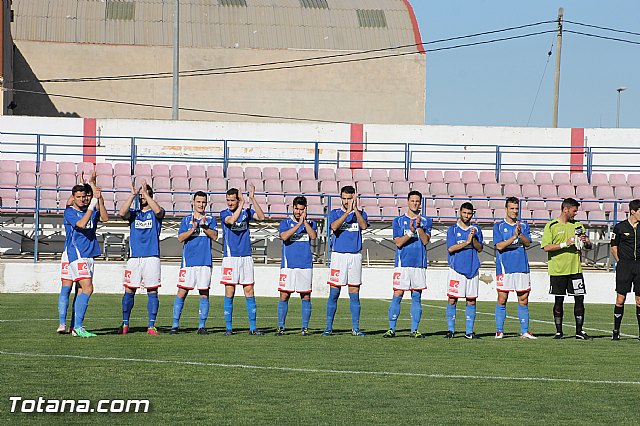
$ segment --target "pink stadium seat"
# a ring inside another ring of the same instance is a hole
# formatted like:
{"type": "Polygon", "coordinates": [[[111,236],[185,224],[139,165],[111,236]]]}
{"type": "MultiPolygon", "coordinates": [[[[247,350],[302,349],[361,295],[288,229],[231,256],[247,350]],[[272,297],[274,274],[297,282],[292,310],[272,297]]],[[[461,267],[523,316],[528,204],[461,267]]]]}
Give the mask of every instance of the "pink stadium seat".
{"type": "Polygon", "coordinates": [[[636,187],[640,186],[640,174],[629,174],[627,177],[627,181],[628,185],[632,187],[636,187]]]}
{"type": "Polygon", "coordinates": [[[262,170],[258,167],[246,167],[244,170],[244,177],[248,180],[262,180],[262,170]]]}
{"type": "Polygon", "coordinates": [[[165,177],[169,178],[170,176],[170,170],[168,165],[166,164],[153,164],[152,167],[152,175],[154,178],[161,177],[165,177]]]}
{"type": "Polygon", "coordinates": [[[60,188],[67,189],[71,189],[76,183],[76,175],[74,174],[60,174],[57,178],[57,186],[60,188]]]}
{"type": "Polygon", "coordinates": [[[131,175],[131,164],[129,163],[116,163],[114,166],[114,175],[117,176],[126,176],[130,177],[131,175]]]}
{"type": "Polygon", "coordinates": [[[571,183],[571,179],[569,173],[563,172],[557,172],[553,174],[553,182],[556,186],[565,185],[570,185],[571,183]]]}
{"type": "Polygon", "coordinates": [[[174,203],[191,203],[192,197],[190,196],[192,195],[187,192],[183,192],[179,193],[173,193],[173,197],[174,203]]]}
{"type": "Polygon", "coordinates": [[[332,169],[319,169],[318,180],[322,182],[326,180],[330,181],[334,181],[336,180],[335,175],[335,171],[332,169]]]}
{"type": "Polygon", "coordinates": [[[111,175],[97,175],[96,182],[97,186],[103,189],[112,189],[113,187],[113,176],[111,175]]]}
{"type": "Polygon", "coordinates": [[[466,170],[467,171],[462,171],[461,176],[462,182],[466,184],[477,183],[479,183],[479,179],[478,172],[474,171],[466,170]]]}
{"type": "Polygon", "coordinates": [[[265,180],[265,184],[264,185],[265,191],[269,193],[269,192],[280,193],[283,191],[282,186],[282,184],[280,180],[268,179],[269,180],[265,180]]]}
{"type": "MultiPolygon", "coordinates": [[[[526,198],[538,198],[541,196],[539,187],[535,184],[526,184],[522,185],[522,196],[526,198]]],[[[531,177],[532,181],[533,179],[533,174],[531,177]]]]}
{"type": "Polygon", "coordinates": [[[546,203],[547,207],[547,210],[551,212],[551,217],[556,217],[560,215],[562,208],[561,210],[562,201],[547,201],[546,203]]]}
{"type": "Polygon", "coordinates": [[[381,215],[383,218],[383,220],[387,220],[389,221],[398,216],[399,216],[399,211],[398,207],[390,206],[383,206],[381,209],[381,215]]]}
{"type": "Polygon", "coordinates": [[[119,190],[130,190],[131,188],[132,181],[130,176],[116,176],[114,180],[114,189],[119,190]]]}
{"type": "Polygon", "coordinates": [[[18,163],[18,172],[19,174],[26,173],[35,174],[36,172],[36,163],[35,161],[27,160],[23,160],[19,162],[18,163]]]}
{"type": "Polygon", "coordinates": [[[323,218],[324,214],[324,206],[320,205],[308,205],[307,210],[307,214],[309,218],[318,219],[319,219],[323,218]]]}
{"type": "Polygon", "coordinates": [[[40,210],[46,213],[57,213],[58,204],[57,199],[53,198],[55,199],[41,199],[40,202],[40,210]]]}
{"type": "Polygon", "coordinates": [[[163,192],[159,192],[161,193],[154,193],[153,199],[162,207],[166,209],[168,209],[170,204],[172,204],[172,195],[169,193],[163,192]]]}
{"type": "Polygon", "coordinates": [[[572,185],[568,184],[558,185],[558,196],[561,198],[575,198],[576,196],[575,189],[572,185]]]}
{"type": "Polygon", "coordinates": [[[526,204],[526,210],[546,210],[546,207],[545,202],[540,200],[541,201],[528,201],[526,204]]]}
{"type": "Polygon", "coordinates": [[[111,164],[109,163],[100,163],[96,164],[96,173],[99,177],[101,175],[108,176],[113,176],[113,168],[111,164]]]}
{"type": "Polygon", "coordinates": [[[426,175],[426,181],[430,183],[445,183],[443,173],[441,170],[427,170],[426,175]]]}
{"type": "Polygon", "coordinates": [[[243,181],[245,177],[244,175],[244,171],[242,167],[234,166],[232,166],[227,168],[227,179],[243,179],[243,181]]]}
{"type": "Polygon", "coordinates": [[[504,171],[506,172],[500,172],[500,183],[504,185],[509,184],[516,184],[517,182],[516,175],[514,172],[510,172],[504,171]]]}
{"type": "Polygon", "coordinates": [[[453,208],[442,208],[438,210],[438,221],[442,223],[454,223],[456,222],[458,217],[455,209],[453,208]]]}
{"type": "Polygon", "coordinates": [[[285,204],[272,204],[269,206],[269,210],[268,217],[272,219],[282,219],[288,217],[287,208],[285,204]]]}
{"type": "Polygon", "coordinates": [[[582,222],[586,222],[587,220],[587,213],[583,210],[579,210],[576,215],[574,219],[577,221],[582,222]]]}
{"type": "Polygon", "coordinates": [[[557,198],[558,196],[558,191],[556,186],[552,184],[544,184],[540,186],[540,196],[543,198],[557,198]]]}
{"type": "Polygon", "coordinates": [[[208,188],[207,182],[206,178],[200,177],[192,177],[190,180],[190,189],[192,193],[197,191],[201,191],[206,192],[208,188]]]}
{"type": "Polygon", "coordinates": [[[413,183],[424,182],[426,182],[425,172],[423,170],[415,169],[410,169],[408,175],[408,180],[413,183]]]}
{"type": "Polygon", "coordinates": [[[206,170],[207,172],[207,177],[210,179],[214,178],[217,179],[224,179],[223,168],[222,166],[207,166],[206,170]]]}
{"type": "Polygon", "coordinates": [[[376,206],[378,205],[378,201],[376,197],[368,196],[360,196],[359,199],[359,205],[363,207],[369,207],[376,206]]]}
{"type": "Polygon", "coordinates": [[[320,182],[320,192],[326,194],[338,194],[338,189],[337,182],[333,180],[325,180],[320,182]]]}
{"type": "Polygon", "coordinates": [[[367,180],[368,181],[361,181],[356,183],[357,189],[358,194],[375,194],[374,187],[373,183],[367,180]]]}
{"type": "Polygon", "coordinates": [[[16,190],[10,189],[0,189],[0,211],[6,212],[9,211],[15,211],[16,203],[16,190]]]}
{"type": "Polygon", "coordinates": [[[384,196],[380,196],[378,199],[378,204],[381,208],[382,207],[396,206],[396,198],[391,196],[392,195],[386,195],[384,196]]]}
{"type": "Polygon", "coordinates": [[[576,187],[576,196],[581,199],[590,199],[594,198],[594,192],[593,187],[586,185],[581,185],[576,187]]]}
{"type": "Polygon", "coordinates": [[[471,197],[480,197],[485,196],[483,185],[479,183],[468,183],[466,186],[466,193],[471,197]]]}
{"type": "Polygon", "coordinates": [[[212,193],[214,194],[210,194],[210,196],[209,201],[213,203],[219,203],[226,204],[226,194],[224,193],[212,193]]]}
{"type": "Polygon", "coordinates": [[[280,170],[280,178],[283,180],[298,180],[298,174],[296,169],[291,167],[285,167],[280,170]]]}
{"type": "Polygon", "coordinates": [[[429,185],[430,184],[425,181],[419,181],[417,182],[413,182],[411,189],[415,191],[419,191],[423,196],[424,197],[422,198],[430,196],[429,185]]]}
{"type": "Polygon", "coordinates": [[[380,181],[387,181],[389,180],[388,173],[386,169],[372,169],[371,172],[371,181],[375,182],[380,181]]]}
{"type": "MultiPolygon", "coordinates": [[[[92,163],[88,162],[81,162],[83,163],[78,163],[77,168],[77,175],[79,176],[82,174],[88,179],[95,170],[96,166],[92,163]]],[[[67,169],[62,161],[58,166],[58,173],[61,174],[63,173],[68,174],[75,174],[74,170],[76,165],[71,162],[72,166],[67,169]]]]}
{"type": "Polygon", "coordinates": [[[117,206],[128,199],[130,195],[130,191],[120,191],[114,193],[114,199],[116,203],[117,206]]]}
{"type": "Polygon", "coordinates": [[[26,197],[19,194],[18,195],[18,206],[17,211],[20,213],[30,213],[35,212],[36,203],[35,198],[26,197]]]}
{"type": "Polygon", "coordinates": [[[389,170],[389,181],[393,183],[396,182],[406,182],[405,173],[406,172],[402,169],[393,169],[389,170]]]}
{"type": "Polygon", "coordinates": [[[572,173],[570,176],[571,184],[575,186],[584,186],[589,185],[588,181],[587,176],[585,173],[572,173]]]}
{"type": "MultiPolygon", "coordinates": [[[[41,174],[40,177],[40,186],[43,188],[57,188],[57,176],[54,174],[41,174]]],[[[74,175],[74,179],[75,181],[75,177],[74,175]]],[[[55,195],[55,191],[53,191],[54,193],[55,195]]]]}
{"type": "Polygon", "coordinates": [[[21,187],[35,187],[36,185],[36,175],[32,173],[22,173],[18,175],[18,186],[21,187]]]}
{"type": "Polygon", "coordinates": [[[296,180],[284,180],[282,184],[282,191],[286,193],[291,193],[296,194],[300,193],[300,189],[299,182],[296,180]]]}
{"type": "Polygon", "coordinates": [[[155,191],[169,190],[171,187],[170,183],[170,179],[167,177],[154,177],[153,180],[153,184],[152,186],[155,191]]]}
{"type": "MultiPolygon", "coordinates": [[[[76,174],[76,163],[70,162],[59,162],[58,165],[58,169],[57,174],[76,174]]],[[[78,163],[78,169],[86,167],[88,164],[91,167],[87,170],[85,172],[94,170],[95,166],[91,163],[78,163]]]]}
{"type": "Polygon", "coordinates": [[[493,184],[497,183],[495,177],[495,172],[483,171],[482,170],[479,174],[479,183],[486,184],[493,184]]]}
{"type": "Polygon", "coordinates": [[[633,194],[633,198],[636,199],[640,198],[640,186],[635,186],[637,187],[633,187],[632,194],[633,194]]]}
{"type": "MultiPolygon", "coordinates": [[[[15,187],[17,182],[17,176],[15,172],[0,172],[0,187],[15,187]]],[[[75,180],[75,175],[74,177],[74,182],[75,180]]]]}
{"type": "Polygon", "coordinates": [[[603,226],[606,222],[606,215],[604,211],[593,211],[588,213],[588,222],[593,224],[603,226]]]}
{"type": "Polygon", "coordinates": [[[540,186],[543,185],[548,185],[553,184],[553,181],[551,173],[547,172],[536,172],[535,177],[535,183],[540,186]]]}
{"type": "Polygon", "coordinates": [[[318,193],[318,185],[316,181],[314,180],[303,180],[299,183],[301,184],[301,192],[305,194],[309,194],[318,193]]]}
{"type": "Polygon", "coordinates": [[[245,191],[245,183],[244,179],[238,178],[232,178],[227,180],[227,185],[229,189],[234,188],[238,189],[240,191],[245,191]]]}
{"type": "Polygon", "coordinates": [[[432,218],[435,222],[437,215],[437,209],[436,209],[433,207],[427,207],[424,213],[422,213],[426,216],[432,218]]]}
{"type": "Polygon", "coordinates": [[[256,192],[264,192],[264,181],[260,180],[247,180],[246,184],[248,185],[246,187],[248,190],[249,184],[253,184],[256,192]]]}
{"type": "Polygon", "coordinates": [[[298,171],[298,175],[299,179],[301,182],[306,181],[316,181],[314,170],[311,168],[300,168],[298,171]]]}
{"type": "Polygon", "coordinates": [[[274,195],[276,194],[268,194],[267,198],[268,202],[268,204],[285,204],[286,206],[286,200],[284,195],[280,194],[274,195]]]}
{"type": "Polygon", "coordinates": [[[264,167],[262,170],[262,177],[264,180],[269,179],[280,179],[280,171],[277,167],[267,166],[269,167],[264,167]]]}
{"type": "Polygon", "coordinates": [[[627,186],[627,179],[625,175],[620,173],[613,173],[609,175],[609,184],[614,187],[623,186],[627,186]]]}
{"type": "Polygon", "coordinates": [[[393,194],[392,186],[390,182],[386,181],[380,181],[375,183],[375,192],[378,194],[393,194]]]}
{"type": "Polygon", "coordinates": [[[136,176],[134,180],[136,188],[140,188],[142,186],[142,182],[145,181],[147,185],[151,185],[153,189],[152,182],[152,177],[149,175],[143,175],[139,176],[136,176]]]}
{"type": "Polygon", "coordinates": [[[177,191],[189,191],[189,179],[186,177],[175,177],[171,179],[172,190],[177,191]]]}
{"type": "Polygon", "coordinates": [[[188,173],[190,178],[206,178],[207,176],[207,171],[205,166],[200,164],[193,164],[189,166],[188,173]]]}
{"type": "Polygon", "coordinates": [[[353,171],[353,177],[354,181],[358,182],[365,181],[370,181],[371,177],[368,169],[357,169],[353,171]]]}
{"type": "MultiPolygon", "coordinates": [[[[267,202],[267,196],[263,194],[255,194],[255,199],[258,204],[262,207],[266,207],[268,203],[267,202]]],[[[248,200],[246,201],[250,202],[252,201],[248,200]]],[[[284,204],[288,204],[290,203],[286,203],[284,204]]]]}
{"type": "Polygon", "coordinates": [[[343,181],[352,180],[353,178],[351,169],[342,168],[338,168],[337,170],[336,168],[336,180],[339,181],[343,181]]]}
{"type": "MultiPolygon", "coordinates": [[[[51,186],[47,187],[42,187],[40,194],[41,199],[47,199],[51,200],[51,199],[55,200],[58,198],[57,189],[55,190],[48,190],[43,188],[55,188],[55,184],[51,186]]],[[[55,182],[55,179],[54,181],[51,182],[55,182]]]]}
{"type": "Polygon", "coordinates": [[[438,209],[447,208],[451,208],[452,206],[452,202],[450,198],[446,197],[440,197],[442,198],[438,198],[434,199],[434,207],[438,209]]]}
{"type": "Polygon", "coordinates": [[[544,224],[550,220],[549,210],[534,210],[531,214],[532,222],[533,224],[540,225],[544,224]]]}
{"type": "Polygon", "coordinates": [[[174,208],[176,215],[180,216],[191,213],[193,209],[191,204],[192,203],[183,201],[180,201],[175,203],[174,208]]]}
{"type": "Polygon", "coordinates": [[[609,184],[609,178],[606,174],[602,173],[593,173],[591,176],[591,185],[596,186],[608,186],[609,184]]]}
{"type": "Polygon", "coordinates": [[[633,197],[632,188],[627,186],[619,186],[615,188],[614,192],[615,196],[614,198],[620,200],[628,200],[632,198],[633,197]]]}
{"type": "Polygon", "coordinates": [[[430,184],[430,191],[431,195],[436,196],[444,196],[448,195],[448,193],[447,184],[442,182],[434,182],[430,184]]]}
{"type": "Polygon", "coordinates": [[[42,161],[40,164],[39,173],[42,174],[57,174],[57,163],[52,161],[42,161]]]}
{"type": "MultiPolygon", "coordinates": [[[[490,199],[489,202],[489,208],[496,211],[496,212],[501,211],[500,215],[501,214],[503,214],[505,207],[505,199],[501,198],[503,199],[490,199]]],[[[495,214],[498,215],[498,213],[495,214]]]]}
{"type": "Polygon", "coordinates": [[[455,182],[453,183],[449,183],[448,188],[448,194],[451,196],[456,197],[467,196],[465,186],[463,183],[459,182],[455,182]]]}
{"type": "Polygon", "coordinates": [[[587,212],[594,211],[600,211],[601,207],[599,202],[591,201],[581,201],[580,210],[583,210],[587,212]]]}
{"type": "Polygon", "coordinates": [[[392,183],[392,192],[397,195],[401,196],[406,197],[406,196],[410,190],[410,186],[409,182],[405,181],[398,181],[392,183]]]}
{"type": "MultiPolygon", "coordinates": [[[[13,173],[15,176],[17,169],[17,164],[15,160],[0,160],[0,173],[6,172],[13,173]]],[[[75,165],[74,167],[74,173],[75,171],[75,165]]]]}
{"type": "Polygon", "coordinates": [[[322,200],[320,196],[315,196],[311,195],[313,196],[306,196],[308,204],[308,206],[315,205],[319,206],[323,205],[322,200]]]}
{"type": "Polygon", "coordinates": [[[227,209],[228,207],[226,203],[227,202],[213,202],[211,205],[211,211],[217,216],[223,211],[227,209]]]}
{"type": "Polygon", "coordinates": [[[614,191],[613,187],[605,185],[600,185],[595,188],[596,190],[596,198],[601,199],[599,200],[608,199],[610,200],[615,198],[614,191]]]}
{"type": "Polygon", "coordinates": [[[461,173],[457,170],[448,170],[444,172],[444,181],[450,184],[453,183],[460,183],[462,182],[460,174],[461,173]]]}
{"type": "Polygon", "coordinates": [[[532,172],[522,171],[517,174],[517,183],[521,185],[530,184],[534,184],[535,182],[534,176],[532,172]]]}
{"type": "Polygon", "coordinates": [[[139,176],[151,176],[152,174],[152,168],[150,164],[141,163],[137,163],[134,167],[134,175],[139,176]]]}
{"type": "Polygon", "coordinates": [[[227,185],[226,181],[222,178],[209,178],[208,181],[208,190],[211,192],[225,192],[227,189],[227,185]]]}
{"type": "Polygon", "coordinates": [[[488,209],[492,210],[489,204],[489,200],[485,199],[473,199],[471,201],[474,206],[475,209],[488,209]]]}
{"type": "Polygon", "coordinates": [[[504,195],[505,197],[509,197],[514,196],[519,198],[522,197],[522,194],[520,185],[516,184],[506,184],[504,187],[504,195]]]}
{"type": "Polygon", "coordinates": [[[496,183],[489,183],[484,185],[484,195],[490,198],[497,197],[502,197],[502,187],[500,184],[496,183]]]}
{"type": "Polygon", "coordinates": [[[477,209],[474,215],[474,218],[477,222],[482,223],[492,223],[495,221],[492,210],[488,209],[477,209]]]}

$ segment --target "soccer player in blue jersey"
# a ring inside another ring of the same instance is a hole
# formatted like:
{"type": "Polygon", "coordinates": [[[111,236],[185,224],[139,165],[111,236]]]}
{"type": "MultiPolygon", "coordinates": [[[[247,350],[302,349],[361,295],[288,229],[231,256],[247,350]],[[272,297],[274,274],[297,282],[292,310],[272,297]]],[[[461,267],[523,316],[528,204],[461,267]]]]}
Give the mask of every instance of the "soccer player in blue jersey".
{"type": "Polygon", "coordinates": [[[64,223],[66,235],[65,245],[62,257],[61,277],[62,283],[62,289],[58,304],[60,317],[59,333],[65,333],[66,313],[70,291],[74,281],[78,286],[78,292],[74,308],[75,317],[72,334],[79,337],[95,337],[96,335],[87,331],[83,325],[88,303],[93,291],[94,258],[100,255],[101,251],[96,236],[97,222],[108,222],[108,216],[100,188],[92,186],[92,198],[87,200],[85,185],[77,185],[72,188],[73,204],[65,209],[64,216],[64,223]],[[66,294],[66,303],[62,299],[66,294]]]}
{"type": "Polygon", "coordinates": [[[341,287],[348,286],[350,301],[350,307],[352,322],[352,336],[364,336],[359,326],[361,306],[359,296],[359,292],[362,281],[362,231],[367,229],[369,225],[367,215],[364,210],[359,210],[354,186],[346,186],[341,189],[341,208],[334,209],[330,212],[328,221],[333,232],[331,239],[332,252],[330,262],[330,275],[327,283],[330,287],[330,294],[327,302],[326,319],[326,327],[322,335],[327,336],[332,335],[334,318],[340,293],[341,287]]]}
{"type": "Polygon", "coordinates": [[[151,335],[159,335],[155,323],[159,305],[158,290],[161,284],[160,247],[160,234],[165,211],[153,198],[153,190],[143,179],[139,189],[132,183],[131,193],[120,209],[118,215],[129,222],[130,230],[129,257],[124,274],[124,285],[125,290],[122,301],[123,323],[118,330],[119,334],[127,334],[129,329],[129,321],[134,302],[135,293],[138,288],[145,288],[147,292],[147,307],[149,319],[147,333],[151,335]],[[139,209],[131,209],[133,201],[137,196],[139,201],[139,209]]]}
{"type": "Polygon", "coordinates": [[[530,228],[526,222],[518,221],[519,207],[519,200],[515,197],[508,197],[505,204],[506,216],[504,220],[495,224],[493,228],[493,238],[496,249],[496,276],[498,297],[495,311],[496,325],[495,339],[503,339],[504,325],[506,314],[506,305],[509,292],[516,292],[518,300],[518,317],[520,324],[520,337],[524,339],[538,339],[529,330],[529,319],[528,298],[530,290],[530,271],[526,248],[530,246],[531,242],[530,228]]]}
{"type": "Polygon", "coordinates": [[[259,336],[265,334],[256,327],[257,310],[254,292],[254,265],[251,253],[250,234],[250,222],[254,217],[258,220],[263,220],[265,216],[254,195],[255,189],[254,184],[249,184],[249,192],[250,206],[245,209],[245,200],[242,194],[235,188],[228,189],[226,196],[227,208],[220,213],[220,217],[223,234],[223,248],[222,277],[220,283],[225,286],[224,309],[224,314],[226,325],[225,335],[234,335],[232,325],[233,303],[236,285],[242,285],[244,293],[250,328],[249,334],[259,336]]]}
{"type": "Polygon", "coordinates": [[[193,197],[193,212],[182,219],[178,233],[178,241],[184,244],[181,265],[178,278],[178,289],[173,308],[173,321],[170,334],[178,334],[179,322],[185,299],[191,289],[198,289],[200,295],[199,314],[199,326],[196,334],[207,335],[206,323],[209,311],[209,296],[212,272],[212,257],[211,253],[212,243],[218,238],[217,224],[215,217],[206,214],[207,200],[207,193],[198,190],[193,197]]]}
{"type": "Polygon", "coordinates": [[[396,245],[395,264],[393,276],[393,297],[389,309],[389,317],[390,329],[382,336],[386,338],[392,338],[396,336],[396,326],[401,308],[401,302],[405,291],[411,291],[412,302],[410,311],[411,317],[411,338],[424,338],[425,336],[419,332],[418,328],[422,313],[421,296],[423,290],[427,288],[426,281],[427,255],[426,246],[430,240],[432,224],[432,219],[421,215],[422,194],[418,191],[410,191],[407,198],[408,206],[406,213],[394,219],[392,227],[394,241],[396,245]]]}
{"type": "Polygon", "coordinates": [[[308,328],[312,308],[311,302],[313,262],[311,248],[311,241],[317,238],[317,225],[315,221],[307,219],[307,199],[303,196],[298,196],[292,201],[293,215],[280,222],[279,230],[282,241],[282,257],[278,289],[280,293],[280,299],[278,303],[278,328],[275,334],[280,336],[285,334],[285,323],[288,310],[288,303],[291,293],[296,292],[300,293],[302,305],[302,326],[301,335],[306,336],[310,335],[308,328]]]}
{"type": "Polygon", "coordinates": [[[445,338],[454,338],[454,333],[457,299],[466,297],[466,324],[465,339],[479,339],[473,331],[476,314],[476,300],[478,296],[479,284],[479,274],[480,262],[478,254],[483,250],[483,236],[480,227],[476,224],[471,224],[471,220],[474,214],[474,206],[469,202],[465,202],[460,206],[459,218],[456,224],[448,228],[446,241],[448,252],[449,271],[448,276],[448,303],[446,311],[446,315],[448,330],[445,338]]]}

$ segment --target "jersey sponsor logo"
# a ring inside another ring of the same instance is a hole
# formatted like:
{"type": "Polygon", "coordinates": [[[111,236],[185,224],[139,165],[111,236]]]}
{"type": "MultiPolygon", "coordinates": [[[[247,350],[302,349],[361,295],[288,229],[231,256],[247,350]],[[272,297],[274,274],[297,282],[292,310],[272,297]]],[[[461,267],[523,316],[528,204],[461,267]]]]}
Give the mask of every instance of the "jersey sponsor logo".
{"type": "Polygon", "coordinates": [[[582,279],[572,279],[572,284],[575,296],[576,295],[581,295],[585,294],[585,287],[584,283],[582,279]]]}
{"type": "Polygon", "coordinates": [[[186,269],[180,269],[178,279],[179,283],[185,283],[186,281],[186,276],[187,272],[186,269]]]}
{"type": "Polygon", "coordinates": [[[247,230],[248,226],[247,222],[243,221],[244,222],[237,222],[232,225],[231,228],[232,231],[243,231],[247,230]]]}
{"type": "Polygon", "coordinates": [[[279,277],[279,287],[283,288],[286,287],[287,277],[287,275],[281,273],[279,277]]]}
{"type": "Polygon", "coordinates": [[[449,283],[449,288],[448,292],[453,294],[457,294],[459,290],[460,282],[459,280],[450,280],[449,283]]]}
{"type": "Polygon", "coordinates": [[[457,242],[455,243],[460,244],[465,243],[468,241],[466,240],[457,240],[457,242]]]}
{"type": "Polygon", "coordinates": [[[293,234],[290,238],[291,243],[292,242],[303,241],[309,241],[309,237],[308,234],[293,234]]]}
{"type": "Polygon", "coordinates": [[[231,281],[232,280],[233,272],[233,268],[223,268],[223,280],[227,281],[231,281]]]}
{"type": "Polygon", "coordinates": [[[416,232],[413,232],[409,229],[405,229],[404,232],[404,236],[408,236],[412,238],[418,237],[416,232]]]}
{"type": "Polygon", "coordinates": [[[353,232],[358,232],[360,228],[359,227],[358,223],[346,223],[346,222],[342,224],[339,229],[342,231],[353,232]]]}
{"type": "Polygon", "coordinates": [[[134,225],[135,229],[151,229],[153,225],[153,221],[150,219],[146,220],[135,220],[134,225]]]}
{"type": "Polygon", "coordinates": [[[339,282],[340,278],[340,270],[338,269],[331,269],[330,274],[330,278],[328,279],[332,282],[339,282]]]}
{"type": "Polygon", "coordinates": [[[61,274],[64,275],[68,275],[69,273],[69,267],[70,263],[68,262],[63,262],[61,266],[61,274]]]}
{"type": "Polygon", "coordinates": [[[401,272],[394,272],[393,275],[393,285],[396,286],[400,285],[401,279],[401,272]]]}
{"type": "Polygon", "coordinates": [[[131,282],[131,270],[125,270],[124,273],[124,280],[125,284],[130,284],[131,282]]]}
{"type": "Polygon", "coordinates": [[[78,274],[81,276],[89,276],[89,272],[87,263],[85,262],[78,262],[78,274]]]}
{"type": "Polygon", "coordinates": [[[498,274],[496,277],[496,283],[497,287],[502,287],[504,284],[504,274],[498,274]]]}

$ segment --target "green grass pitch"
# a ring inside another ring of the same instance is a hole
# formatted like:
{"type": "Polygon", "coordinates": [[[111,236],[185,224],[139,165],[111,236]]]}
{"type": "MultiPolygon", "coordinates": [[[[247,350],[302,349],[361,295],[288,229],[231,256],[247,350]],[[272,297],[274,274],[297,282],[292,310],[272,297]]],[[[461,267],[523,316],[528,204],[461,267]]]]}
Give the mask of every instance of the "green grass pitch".
{"type": "Polygon", "coordinates": [[[137,295],[129,335],[115,335],[121,317],[120,296],[97,294],[92,297],[85,322],[87,329],[100,335],[90,340],[57,334],[57,295],[1,294],[0,303],[0,423],[67,424],[175,424],[179,423],[236,424],[629,424],[637,422],[640,370],[637,366],[638,342],[635,309],[628,305],[623,325],[623,341],[611,342],[612,306],[586,305],[586,328],[596,339],[590,342],[574,340],[572,304],[565,307],[565,340],[552,340],[551,305],[531,303],[531,329],[540,339],[528,342],[517,338],[516,302],[509,301],[505,340],[494,340],[494,302],[479,302],[476,330],[482,338],[474,342],[463,338],[464,303],[459,304],[456,339],[443,340],[445,302],[425,301],[421,330],[427,334],[427,339],[409,339],[409,300],[403,301],[398,337],[384,340],[381,335],[387,330],[387,300],[362,300],[362,327],[367,337],[350,337],[349,300],[340,299],[334,337],[320,337],[324,323],[326,299],[313,300],[312,336],[300,337],[300,301],[292,297],[288,317],[288,335],[275,337],[277,298],[258,298],[258,325],[268,333],[265,337],[249,336],[243,297],[235,298],[234,315],[238,335],[225,337],[221,298],[212,298],[208,337],[196,335],[198,296],[190,294],[184,308],[180,335],[168,335],[173,298],[162,296],[158,321],[161,336],[146,335],[146,295],[137,295]],[[10,395],[30,399],[150,399],[150,413],[126,414],[10,414],[10,395]]]}

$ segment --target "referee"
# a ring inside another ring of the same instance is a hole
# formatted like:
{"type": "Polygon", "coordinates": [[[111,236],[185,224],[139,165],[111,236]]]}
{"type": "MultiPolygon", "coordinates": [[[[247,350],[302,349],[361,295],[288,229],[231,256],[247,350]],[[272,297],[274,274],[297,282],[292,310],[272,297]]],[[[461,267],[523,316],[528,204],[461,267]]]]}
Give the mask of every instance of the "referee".
{"type": "Polygon", "coordinates": [[[616,341],[620,339],[620,328],[624,312],[624,306],[627,294],[632,291],[632,285],[635,293],[636,309],[636,315],[640,329],[640,237],[637,231],[637,226],[640,219],[640,199],[635,199],[629,203],[630,214],[627,220],[618,223],[614,226],[611,244],[611,253],[617,263],[616,272],[616,291],[617,295],[614,310],[614,326],[612,340],[616,341]]]}

